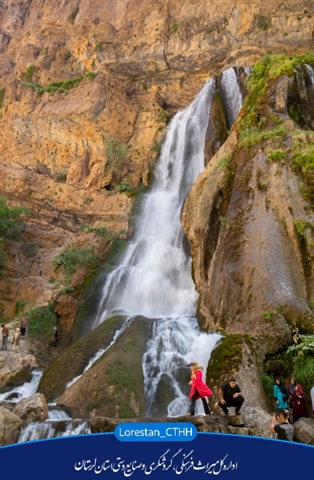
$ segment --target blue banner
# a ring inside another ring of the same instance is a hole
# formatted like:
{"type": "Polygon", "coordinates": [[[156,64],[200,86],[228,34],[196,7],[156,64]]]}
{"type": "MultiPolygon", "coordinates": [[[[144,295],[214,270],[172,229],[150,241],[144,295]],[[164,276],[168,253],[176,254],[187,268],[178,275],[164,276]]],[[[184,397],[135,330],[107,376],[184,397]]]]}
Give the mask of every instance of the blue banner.
{"type": "MultiPolygon", "coordinates": [[[[173,441],[163,440],[138,442],[122,441],[116,437],[116,433],[106,433],[42,440],[0,447],[0,480],[86,480],[98,478],[121,480],[126,478],[139,479],[149,478],[161,480],[170,480],[180,477],[185,480],[196,480],[210,476],[230,480],[314,480],[314,447],[295,443],[256,437],[210,433],[198,433],[195,438],[189,441],[173,441]]],[[[142,424],[137,426],[138,430],[144,429],[142,424]]],[[[173,425],[167,423],[162,427],[166,428],[173,425]]],[[[146,428],[154,430],[153,424],[146,428]]],[[[191,424],[180,424],[184,427],[191,424]]]]}

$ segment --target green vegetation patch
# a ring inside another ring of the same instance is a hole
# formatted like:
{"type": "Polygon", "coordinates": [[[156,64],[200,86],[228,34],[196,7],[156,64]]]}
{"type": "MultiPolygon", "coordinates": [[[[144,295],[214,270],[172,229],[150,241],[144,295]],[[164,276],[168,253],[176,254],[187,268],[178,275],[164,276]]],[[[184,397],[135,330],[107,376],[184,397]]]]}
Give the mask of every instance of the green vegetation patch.
{"type": "Polygon", "coordinates": [[[275,141],[281,139],[285,136],[287,132],[284,127],[280,126],[271,130],[267,130],[261,131],[256,127],[251,127],[253,128],[243,130],[240,134],[240,147],[243,146],[250,148],[259,143],[266,140],[273,140],[275,141]]]}
{"type": "Polygon", "coordinates": [[[304,141],[303,136],[300,136],[300,132],[295,132],[293,143],[293,150],[292,169],[297,172],[301,174],[304,180],[304,191],[302,192],[306,199],[314,202],[314,132],[306,132],[307,141],[304,141]]]}
{"type": "Polygon", "coordinates": [[[86,75],[82,75],[74,78],[60,81],[55,81],[46,86],[42,86],[36,83],[32,83],[32,79],[33,73],[31,76],[26,74],[26,83],[23,83],[22,85],[35,91],[40,95],[45,94],[43,93],[47,92],[51,94],[57,93],[61,94],[62,93],[66,93],[70,90],[77,87],[81,82],[84,78],[88,78],[91,82],[97,75],[97,74],[93,72],[87,72],[86,75]]]}
{"type": "Polygon", "coordinates": [[[140,183],[138,187],[134,187],[130,185],[127,179],[123,179],[120,183],[115,186],[115,190],[119,193],[124,193],[129,197],[145,192],[147,188],[144,184],[140,183]]]}
{"type": "Polygon", "coordinates": [[[120,141],[115,138],[108,138],[105,143],[105,152],[107,159],[107,164],[105,170],[105,174],[109,171],[112,167],[115,173],[119,173],[123,164],[124,164],[127,158],[129,148],[128,145],[120,141]]]}
{"type": "Polygon", "coordinates": [[[86,248],[79,249],[76,244],[72,244],[69,248],[67,248],[57,256],[54,258],[53,263],[55,269],[62,268],[64,272],[67,279],[69,280],[76,270],[82,267],[89,265],[98,259],[98,256],[94,252],[94,246],[84,247],[86,248]]]}
{"type": "Polygon", "coordinates": [[[17,239],[19,237],[22,219],[22,215],[29,213],[29,209],[22,207],[13,207],[11,208],[7,205],[6,200],[3,196],[0,196],[0,269],[2,268],[5,262],[7,257],[4,249],[5,241],[11,238],[17,239]]]}
{"type": "Polygon", "coordinates": [[[266,94],[272,84],[282,75],[294,76],[296,68],[300,65],[309,64],[314,64],[314,52],[308,52],[310,53],[291,56],[280,54],[270,54],[266,55],[256,62],[251,72],[246,81],[248,93],[243,106],[242,111],[241,118],[238,126],[240,130],[245,130],[254,127],[260,130],[270,127],[269,120],[276,125],[281,121],[277,119],[274,122],[274,116],[268,116],[268,120],[264,117],[267,100],[266,94]]]}
{"type": "Polygon", "coordinates": [[[34,65],[30,65],[27,69],[25,77],[25,79],[27,83],[31,83],[33,79],[33,75],[35,71],[36,67],[34,65]]]}
{"type": "Polygon", "coordinates": [[[28,333],[30,337],[42,337],[50,335],[52,336],[53,332],[53,327],[56,326],[57,322],[56,316],[53,311],[53,305],[49,304],[48,306],[38,307],[34,307],[26,312],[26,316],[28,316],[28,333]]]}
{"type": "Polygon", "coordinates": [[[292,376],[298,379],[297,380],[308,392],[313,385],[314,381],[314,335],[298,335],[294,337],[296,344],[291,346],[287,349],[287,357],[291,359],[293,364],[293,371],[292,376]]]}
{"type": "Polygon", "coordinates": [[[215,386],[225,378],[230,377],[239,367],[242,361],[242,345],[244,341],[242,336],[231,334],[226,336],[225,336],[215,348],[212,353],[208,365],[206,379],[209,385],[215,386]]]}
{"type": "Polygon", "coordinates": [[[287,158],[287,154],[284,151],[280,150],[268,150],[267,153],[267,160],[272,161],[277,161],[282,160],[287,158]]]}
{"type": "Polygon", "coordinates": [[[68,20],[73,26],[75,22],[75,20],[79,12],[79,7],[78,7],[72,11],[68,18],[68,20]]]}

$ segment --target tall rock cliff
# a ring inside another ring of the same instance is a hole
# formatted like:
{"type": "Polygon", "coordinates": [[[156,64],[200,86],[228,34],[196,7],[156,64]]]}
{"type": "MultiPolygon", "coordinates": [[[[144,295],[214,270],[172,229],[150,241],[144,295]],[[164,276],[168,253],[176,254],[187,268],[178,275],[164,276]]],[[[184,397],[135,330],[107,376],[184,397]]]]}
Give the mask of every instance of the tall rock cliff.
{"type": "MultiPolygon", "coordinates": [[[[1,0],[0,5],[0,114],[1,132],[0,169],[1,179],[0,192],[11,206],[22,205],[29,208],[20,237],[5,244],[7,258],[0,281],[0,315],[7,320],[35,305],[45,305],[53,300],[63,337],[70,331],[91,270],[104,260],[113,240],[130,235],[129,221],[135,193],[146,187],[170,117],[190,102],[206,80],[230,66],[250,66],[268,51],[293,55],[314,49],[314,1],[235,1],[117,0],[71,0],[55,2],[50,0],[1,0]],[[67,276],[52,261],[66,249],[83,249],[93,244],[99,259],[67,276]]],[[[244,124],[250,112],[245,112],[216,156],[209,159],[226,138],[207,148],[207,168],[192,189],[183,214],[184,227],[192,247],[194,280],[200,294],[199,321],[205,328],[222,328],[228,333],[267,338],[267,347],[260,346],[264,354],[275,351],[290,342],[290,323],[311,332],[313,289],[311,226],[313,222],[311,208],[299,193],[300,173],[290,168],[298,144],[312,145],[312,134],[302,131],[288,118],[287,103],[296,88],[286,77],[276,76],[269,82],[263,102],[269,104],[257,111],[254,125],[244,124]],[[272,138],[261,137],[249,147],[241,132],[251,127],[274,131],[277,121],[279,130],[272,138]],[[282,158],[275,162],[269,153],[274,150],[282,151],[282,158]]]]}

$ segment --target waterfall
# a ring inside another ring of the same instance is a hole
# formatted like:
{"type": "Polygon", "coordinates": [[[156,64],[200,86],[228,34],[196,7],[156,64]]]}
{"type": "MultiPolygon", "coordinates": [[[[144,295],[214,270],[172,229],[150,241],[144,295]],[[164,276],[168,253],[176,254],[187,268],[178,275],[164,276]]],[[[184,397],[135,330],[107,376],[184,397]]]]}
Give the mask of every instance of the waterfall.
{"type": "MultiPolygon", "coordinates": [[[[238,70],[234,68],[230,68],[222,72],[221,79],[221,92],[223,97],[227,112],[229,127],[230,129],[233,124],[242,106],[243,98],[239,84],[238,77],[238,70]]],[[[245,73],[249,72],[249,67],[245,70],[245,73]]]]}
{"type": "Polygon", "coordinates": [[[210,80],[189,107],[175,115],[169,127],[165,141],[162,147],[151,190],[143,199],[134,237],[120,264],[107,278],[103,291],[103,295],[95,325],[116,314],[137,315],[153,318],[170,315],[194,315],[197,296],[191,276],[191,258],[183,249],[184,238],[180,221],[180,214],[183,202],[192,184],[204,167],[204,146],[210,106],[215,87],[214,80],[210,80]]]}
{"type": "MultiPolygon", "coordinates": [[[[187,413],[189,402],[187,398],[189,374],[186,364],[193,360],[206,367],[212,350],[221,335],[201,333],[195,315],[198,296],[191,275],[191,261],[188,243],[183,233],[180,221],[181,210],[187,194],[193,183],[204,167],[204,150],[211,103],[216,87],[215,79],[210,79],[188,107],[174,116],[170,124],[156,164],[153,181],[149,191],[143,197],[133,237],[118,266],[107,276],[93,329],[112,316],[119,314],[126,315],[126,322],[116,334],[108,348],[99,350],[86,367],[83,375],[114,342],[136,316],[141,315],[150,319],[152,333],[147,342],[147,350],[143,357],[143,368],[146,399],[146,414],[151,416],[158,415],[178,416],[187,413]]],[[[48,421],[27,426],[22,430],[19,441],[27,441],[35,439],[77,434],[81,432],[88,433],[89,427],[86,423],[77,425],[72,421],[50,416],[48,421]],[[60,430],[60,423],[67,426],[60,430]]],[[[242,97],[235,69],[230,69],[222,74],[221,88],[227,105],[230,127],[236,117],[242,104],[242,97]]],[[[77,376],[68,384],[67,388],[81,377],[77,376]]]]}
{"type": "Polygon", "coordinates": [[[204,158],[205,136],[208,123],[211,102],[215,89],[215,80],[211,79],[187,108],[175,115],[171,122],[157,162],[150,192],[144,196],[138,218],[134,236],[119,266],[109,274],[105,283],[98,315],[94,327],[115,314],[142,315],[152,319],[152,335],[148,342],[147,351],[143,358],[143,367],[147,404],[146,415],[167,414],[173,416],[186,413],[189,402],[183,387],[189,379],[189,372],[185,364],[194,359],[206,366],[212,349],[219,338],[217,334],[211,335],[200,333],[195,316],[197,295],[191,276],[191,259],[180,221],[180,215],[183,203],[191,186],[204,167],[204,158]],[[170,393],[167,398],[167,407],[157,413],[156,396],[162,384],[166,384],[170,393]]]}

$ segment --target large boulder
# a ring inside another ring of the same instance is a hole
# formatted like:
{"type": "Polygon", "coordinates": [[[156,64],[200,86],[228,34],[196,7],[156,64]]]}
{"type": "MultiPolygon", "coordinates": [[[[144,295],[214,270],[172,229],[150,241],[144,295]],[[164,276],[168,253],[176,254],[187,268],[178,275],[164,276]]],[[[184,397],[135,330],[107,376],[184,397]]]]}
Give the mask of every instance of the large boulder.
{"type": "Polygon", "coordinates": [[[31,354],[27,354],[11,351],[13,350],[9,350],[0,354],[0,392],[6,391],[11,388],[22,384],[25,382],[30,381],[31,377],[30,373],[34,368],[39,367],[35,356],[31,354]]]}
{"type": "Polygon", "coordinates": [[[312,418],[300,418],[294,425],[294,441],[311,445],[314,445],[314,419],[312,418]]]}
{"type": "Polygon", "coordinates": [[[65,391],[66,385],[76,377],[83,374],[85,368],[88,364],[91,358],[101,349],[106,349],[112,341],[115,334],[126,320],[124,316],[117,316],[109,319],[104,322],[98,327],[83,338],[77,341],[64,350],[60,355],[53,360],[43,374],[38,387],[38,391],[44,394],[48,402],[53,401],[65,391]]]}
{"type": "Polygon", "coordinates": [[[38,393],[34,395],[20,400],[15,407],[12,412],[24,421],[26,422],[37,421],[45,421],[48,417],[48,409],[47,405],[46,400],[43,394],[38,393]]]}
{"type": "Polygon", "coordinates": [[[126,418],[137,417],[145,414],[144,380],[142,366],[142,357],[146,349],[148,321],[145,317],[137,317],[121,334],[110,348],[72,385],[59,397],[57,404],[65,406],[68,412],[74,417],[86,418],[98,416],[122,417],[126,418]]]}
{"type": "Polygon", "coordinates": [[[15,414],[6,409],[7,408],[0,407],[0,446],[16,443],[18,439],[21,426],[23,425],[23,421],[15,414]]]}

